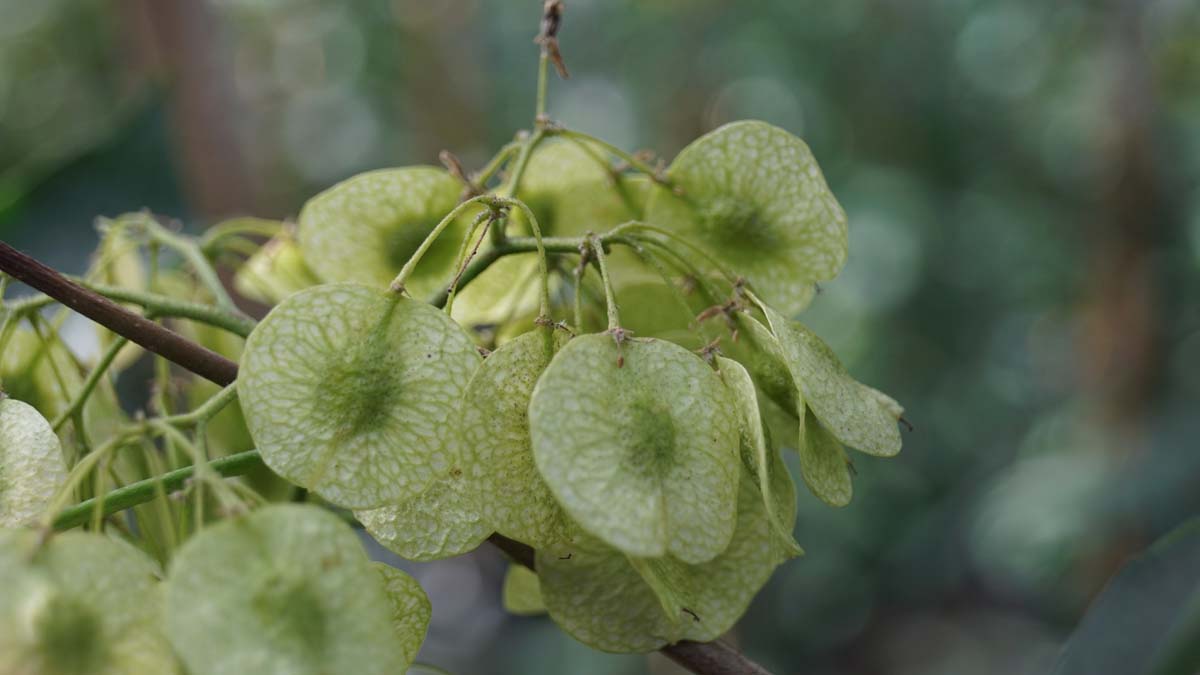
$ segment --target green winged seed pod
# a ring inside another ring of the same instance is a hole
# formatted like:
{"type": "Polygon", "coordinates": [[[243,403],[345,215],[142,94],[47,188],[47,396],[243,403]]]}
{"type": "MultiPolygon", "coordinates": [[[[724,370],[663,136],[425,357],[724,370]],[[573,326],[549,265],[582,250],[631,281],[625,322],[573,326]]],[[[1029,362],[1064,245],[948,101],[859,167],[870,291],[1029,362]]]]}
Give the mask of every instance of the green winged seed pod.
{"type": "Polygon", "coordinates": [[[811,152],[803,141],[780,128],[758,121],[739,121],[721,127],[689,144],[673,161],[668,171],[669,180],[684,193],[680,197],[667,190],[656,190],[645,216],[648,222],[675,230],[697,243],[742,275],[767,299],[790,315],[802,310],[812,298],[815,282],[836,277],[847,256],[847,226],[845,214],[829,189],[811,152]]]}
{"type": "Polygon", "coordinates": [[[803,429],[798,447],[801,471],[804,481],[814,495],[831,506],[842,507],[850,503],[853,495],[853,488],[848,459],[842,445],[817,418],[815,412],[802,410],[803,420],[803,429]]]}
{"type": "Polygon", "coordinates": [[[267,465],[279,475],[339,505],[356,509],[370,509],[415,498],[460,455],[452,428],[467,383],[481,359],[466,333],[443,313],[426,304],[356,284],[331,284],[300,291],[273,309],[248,338],[237,387],[248,428],[267,465]]]}
{"type": "Polygon", "coordinates": [[[423,632],[422,620],[400,625],[395,621],[396,601],[385,588],[385,580],[367,558],[354,531],[334,515],[314,505],[269,505],[248,515],[213,525],[199,532],[177,552],[167,582],[166,625],[169,638],[192,675],[224,675],[234,673],[254,673],[258,675],[322,675],[328,673],[354,673],[358,675],[392,675],[406,671],[417,634],[423,632]],[[407,631],[398,641],[397,630],[407,631]]]}
{"type": "Polygon", "coordinates": [[[480,500],[485,509],[485,518],[499,533],[539,548],[549,544],[567,541],[575,528],[545,483],[536,466],[531,445],[529,419],[530,398],[538,379],[569,336],[563,331],[539,328],[502,345],[485,359],[468,386],[464,399],[463,426],[468,452],[472,453],[471,469],[479,474],[478,485],[480,500]]]}
{"type": "Polygon", "coordinates": [[[12,527],[31,524],[41,515],[66,479],[67,471],[60,442],[47,421],[31,406],[0,393],[0,527],[12,527]]]}
{"type": "Polygon", "coordinates": [[[797,321],[789,321],[771,307],[760,303],[772,333],[778,341],[779,350],[803,400],[818,419],[839,442],[868,454],[886,457],[895,455],[900,451],[902,442],[897,422],[902,411],[898,403],[874,389],[860,383],[850,376],[831,349],[817,336],[797,321]]]}
{"type": "MultiPolygon", "coordinates": [[[[304,260],[321,279],[328,282],[348,281],[382,287],[390,282],[443,217],[458,204],[463,185],[442,169],[419,166],[371,171],[348,179],[309,199],[299,217],[299,241],[304,260]]],[[[407,283],[408,292],[415,298],[425,299],[443,288],[450,278],[459,247],[474,213],[468,213],[442,234],[424,256],[407,283]]]]}
{"type": "Polygon", "coordinates": [[[181,671],[161,628],[161,598],[157,569],[145,555],[125,543],[92,533],[70,532],[52,537],[42,545],[40,535],[32,530],[0,531],[0,673],[39,675],[123,675],[147,673],[170,675],[181,671]]]}
{"type": "Polygon", "coordinates": [[[355,511],[355,515],[374,538],[384,547],[409,560],[426,561],[456,556],[477,548],[492,532],[493,528],[483,517],[478,488],[467,472],[472,467],[456,461],[447,469],[441,472],[424,490],[412,498],[378,508],[355,511]]]}
{"type": "MultiPolygon", "coordinates": [[[[736,531],[727,549],[711,561],[691,566],[670,557],[640,560],[631,558],[593,538],[582,534],[574,544],[538,550],[536,561],[541,592],[550,615],[561,628],[585,644],[609,652],[634,653],[647,652],[683,639],[709,642],[732,628],[778,564],[788,557],[777,545],[777,538],[765,514],[754,476],[743,470],[740,481],[736,531]]],[[[795,523],[795,502],[784,517],[789,530],[795,523]]],[[[775,492],[787,492],[782,473],[775,492]]]]}
{"type": "Polygon", "coordinates": [[[740,464],[737,413],[730,393],[718,376],[701,358],[676,344],[654,339],[627,340],[619,347],[609,334],[593,334],[572,339],[555,357],[536,385],[530,405],[530,426],[535,462],[548,486],[567,513],[587,531],[632,556],[655,557],[670,554],[688,563],[708,562],[726,548],[734,530],[740,464]]]}
{"type": "Polygon", "coordinates": [[[541,594],[537,573],[523,566],[511,563],[507,569],[502,588],[502,603],[505,610],[514,615],[529,616],[545,614],[546,610],[541,594]]]}
{"type": "Polygon", "coordinates": [[[405,660],[411,663],[416,657],[425,637],[431,619],[432,609],[430,601],[418,582],[405,572],[380,562],[372,562],[372,565],[382,577],[387,598],[391,604],[393,625],[403,651],[405,660]]]}
{"type": "Polygon", "coordinates": [[[274,305],[296,292],[318,284],[320,280],[305,262],[299,245],[290,229],[285,227],[281,232],[263,245],[243,264],[234,277],[234,286],[238,293],[251,300],[268,305],[274,305]]]}
{"type": "MultiPolygon", "coordinates": [[[[790,527],[786,525],[784,515],[794,509],[794,505],[779,504],[779,497],[773,494],[772,485],[784,478],[771,475],[782,467],[787,481],[791,480],[785,466],[781,464],[777,451],[771,446],[763,424],[754,383],[746,369],[736,361],[722,357],[717,357],[717,363],[720,374],[735,398],[739,414],[739,423],[743,464],[757,480],[758,489],[762,496],[764,510],[781,543],[789,549],[794,556],[803,552],[795,541],[790,527]]],[[[793,487],[790,498],[795,499],[793,487]]]]}

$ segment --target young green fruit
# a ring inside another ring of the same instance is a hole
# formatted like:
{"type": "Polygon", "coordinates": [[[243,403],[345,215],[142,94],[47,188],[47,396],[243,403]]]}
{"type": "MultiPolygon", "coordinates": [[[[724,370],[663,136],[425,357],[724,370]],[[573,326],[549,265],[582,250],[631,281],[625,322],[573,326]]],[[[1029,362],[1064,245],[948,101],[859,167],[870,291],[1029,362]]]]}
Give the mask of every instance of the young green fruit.
{"type": "Polygon", "coordinates": [[[32,406],[0,394],[0,527],[13,527],[32,524],[44,512],[67,477],[67,470],[59,440],[46,420],[32,406]]]}
{"type": "Polygon", "coordinates": [[[432,609],[429,599],[417,581],[404,572],[381,562],[371,562],[373,566],[383,579],[387,599],[391,605],[393,626],[406,660],[411,663],[416,657],[427,631],[431,619],[432,609]]]}
{"type": "MultiPolygon", "coordinates": [[[[444,216],[458,204],[463,185],[442,169],[417,166],[372,171],[355,176],[326,190],[307,202],[299,217],[299,240],[303,258],[317,275],[326,282],[353,282],[382,287],[391,281],[444,216]]],[[[465,215],[443,233],[428,251],[407,281],[407,290],[415,298],[426,299],[442,289],[449,282],[458,248],[474,213],[465,215]]]]}
{"type": "Polygon", "coordinates": [[[174,674],[181,671],[161,630],[161,597],[157,571],[151,560],[130,545],[96,534],[73,532],[57,535],[42,544],[38,533],[31,530],[0,531],[0,673],[48,675],[126,675],[132,673],[174,674]]]}
{"type": "Polygon", "coordinates": [[[536,383],[557,351],[567,343],[568,333],[542,326],[502,345],[485,360],[472,378],[464,398],[463,427],[472,467],[479,474],[478,489],[487,520],[499,533],[538,548],[548,544],[566,541],[575,528],[558,503],[538,471],[531,446],[529,418],[530,399],[536,383]]]}
{"type": "Polygon", "coordinates": [[[234,277],[234,287],[243,297],[268,305],[275,305],[292,294],[320,283],[319,279],[306,263],[293,233],[285,227],[280,233],[267,242],[244,263],[234,277]]]}
{"type": "Polygon", "coordinates": [[[775,126],[757,121],[739,121],[721,127],[689,144],[672,162],[667,176],[682,193],[681,197],[668,190],[656,190],[645,215],[648,222],[675,230],[745,276],[765,298],[791,316],[806,307],[813,295],[815,282],[834,278],[843,266],[848,252],[846,215],[830,191],[809,148],[802,140],[775,126]]]}
{"type": "Polygon", "coordinates": [[[268,466],[279,475],[339,505],[366,510],[415,498],[459,456],[452,418],[459,409],[462,394],[481,358],[467,335],[443,313],[426,304],[356,284],[332,284],[307,289],[284,300],[255,329],[247,341],[237,386],[248,428],[268,466]]]}
{"type": "Polygon", "coordinates": [[[373,509],[355,511],[355,515],[371,535],[384,547],[409,560],[426,561],[457,556],[475,549],[491,534],[493,528],[484,518],[478,489],[468,472],[471,466],[455,460],[448,469],[439,472],[426,488],[413,497],[373,509]]]}
{"type": "Polygon", "coordinates": [[[267,675],[320,675],[326,673],[355,673],[361,675],[391,675],[404,672],[411,662],[414,641],[424,632],[422,607],[413,608],[417,621],[397,623],[395,597],[386,589],[384,576],[370,563],[353,531],[336,516],[317,506],[275,505],[206,528],[186,543],[175,555],[167,584],[166,627],[171,642],[192,674],[257,673],[267,675]]]}
{"type": "Polygon", "coordinates": [[[550,490],[569,515],[590,533],[630,555],[654,557],[670,554],[690,564],[710,560],[725,549],[733,532],[737,495],[739,440],[737,419],[731,396],[718,375],[696,355],[672,343],[651,339],[629,340],[619,346],[607,333],[576,337],[560,351],[538,381],[530,403],[530,428],[535,461],[550,490]]]}
{"type": "MultiPolygon", "coordinates": [[[[670,556],[653,559],[629,557],[594,538],[582,534],[575,543],[538,550],[536,562],[541,593],[550,614],[556,623],[575,638],[595,648],[612,652],[647,652],[682,639],[710,641],[731,629],[778,564],[788,557],[781,548],[764,511],[762,498],[750,473],[743,470],[740,477],[736,529],[727,549],[714,559],[698,565],[688,565],[670,556]]],[[[795,524],[794,503],[783,516],[788,530],[795,524]]],[[[775,474],[780,482],[774,486],[776,493],[786,493],[785,472],[775,474]]]]}
{"type": "Polygon", "coordinates": [[[795,542],[791,529],[786,523],[785,515],[794,511],[795,492],[790,476],[779,458],[779,454],[771,444],[763,423],[754,382],[745,368],[737,362],[723,357],[717,357],[716,362],[720,373],[727,386],[733,394],[739,414],[739,427],[741,434],[741,455],[744,466],[757,480],[758,489],[762,496],[764,511],[780,543],[794,555],[802,554],[800,546],[795,542]],[[776,495],[772,487],[781,481],[786,481],[793,488],[782,495],[776,495]]]}

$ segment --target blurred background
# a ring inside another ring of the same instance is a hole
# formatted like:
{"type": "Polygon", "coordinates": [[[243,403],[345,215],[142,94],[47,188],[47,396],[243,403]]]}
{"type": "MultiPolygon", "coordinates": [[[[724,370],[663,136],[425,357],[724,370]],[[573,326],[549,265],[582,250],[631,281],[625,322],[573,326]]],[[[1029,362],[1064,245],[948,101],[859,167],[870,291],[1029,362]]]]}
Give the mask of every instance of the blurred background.
{"type": "MultiPolygon", "coordinates": [[[[668,159],[694,137],[728,120],[757,117],[786,128],[808,141],[851,219],[850,263],[804,315],[857,376],[899,398],[915,426],[900,457],[886,462],[855,454],[858,486],[851,506],[833,511],[802,490],[797,537],[808,554],[780,568],[731,638],[778,674],[1012,674],[1045,672],[1088,603],[1124,559],[1200,509],[1200,11],[1196,0],[928,0],[569,0],[561,40],[571,80],[551,82],[550,116],[631,149],[651,148],[668,159]]],[[[229,215],[291,216],[318,190],[365,168],[434,163],[444,147],[475,167],[532,120],[540,0],[39,0],[0,0],[0,237],[67,272],[82,272],[97,241],[92,219],[144,208],[181,218],[194,232],[229,215]]],[[[544,618],[508,618],[499,607],[500,557],[484,552],[411,569],[432,596],[435,620],[421,658],[456,673],[671,673],[660,657],[602,655],[572,641],[544,618]]]]}

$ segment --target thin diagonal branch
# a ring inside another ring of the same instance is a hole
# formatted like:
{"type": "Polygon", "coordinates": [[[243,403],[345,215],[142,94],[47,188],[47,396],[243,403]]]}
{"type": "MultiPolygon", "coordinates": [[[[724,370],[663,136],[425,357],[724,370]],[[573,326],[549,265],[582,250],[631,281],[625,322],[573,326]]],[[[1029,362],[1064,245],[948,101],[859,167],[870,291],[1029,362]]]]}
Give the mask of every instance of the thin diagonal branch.
{"type": "Polygon", "coordinates": [[[236,377],[237,367],[235,363],[139,315],[129,311],[101,296],[71,281],[64,276],[4,242],[0,242],[0,270],[55,299],[99,324],[198,375],[221,385],[230,384],[236,377]]]}
{"type": "MultiPolygon", "coordinates": [[[[157,324],[142,317],[71,281],[59,273],[0,241],[0,269],[113,331],[184,368],[223,386],[231,384],[237,379],[237,364],[157,324]]],[[[725,643],[682,641],[659,650],[665,655],[697,675],[771,675],[768,671],[725,643]]],[[[105,497],[105,514],[152,500],[159,493],[154,489],[160,479],[152,478],[117,490],[105,497]]],[[[535,564],[534,550],[525,544],[494,533],[488,540],[518,563],[533,569],[535,564]]],[[[225,458],[226,463],[219,465],[219,474],[230,476],[246,472],[258,463],[258,452],[251,451],[225,458]]],[[[91,501],[63,511],[55,522],[56,528],[64,529],[73,525],[95,506],[91,501]]],[[[160,478],[175,487],[191,476],[191,467],[185,467],[160,478]]]]}

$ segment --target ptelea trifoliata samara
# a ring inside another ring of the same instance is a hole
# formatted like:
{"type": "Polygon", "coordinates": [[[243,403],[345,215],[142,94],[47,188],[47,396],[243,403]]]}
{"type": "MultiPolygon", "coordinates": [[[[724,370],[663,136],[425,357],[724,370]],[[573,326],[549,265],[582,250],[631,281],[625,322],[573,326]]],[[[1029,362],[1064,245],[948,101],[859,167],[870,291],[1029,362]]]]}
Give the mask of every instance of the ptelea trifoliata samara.
{"type": "Polygon", "coordinates": [[[455,460],[448,469],[443,470],[420,492],[412,497],[372,509],[355,511],[355,515],[371,535],[384,547],[409,560],[424,561],[446,558],[462,554],[477,548],[494,529],[484,518],[479,491],[471,475],[473,465],[455,460]]]}
{"type": "Polygon", "coordinates": [[[276,304],[292,294],[309,287],[319,284],[320,280],[304,260],[295,235],[288,226],[284,225],[279,233],[256,251],[239,269],[234,278],[234,286],[239,294],[254,301],[270,305],[276,304]]]}
{"type": "Polygon", "coordinates": [[[847,220],[844,212],[831,192],[811,152],[802,140],[775,126],[760,121],[738,121],[721,127],[689,144],[673,161],[666,175],[682,195],[666,189],[655,190],[645,217],[648,222],[674,230],[690,239],[747,278],[763,297],[790,315],[803,309],[813,296],[815,282],[834,278],[843,266],[847,253],[847,220]]]}
{"type": "Polygon", "coordinates": [[[556,352],[567,342],[568,333],[549,327],[540,327],[500,346],[484,361],[471,380],[464,399],[463,424],[467,450],[472,456],[471,465],[479,475],[478,488],[487,520],[497,532],[536,547],[566,541],[575,528],[545,483],[535,464],[530,438],[529,418],[530,398],[536,383],[556,352]]]}
{"type": "Polygon", "coordinates": [[[794,540],[790,526],[786,526],[784,515],[792,510],[793,506],[785,502],[781,506],[780,499],[795,501],[794,487],[784,495],[774,495],[773,486],[781,480],[792,481],[775,448],[771,446],[767,432],[763,424],[755,387],[750,375],[742,365],[735,361],[717,356],[716,361],[721,376],[732,393],[737,405],[740,423],[742,460],[748,471],[756,478],[759,491],[762,495],[764,510],[781,543],[797,556],[802,552],[799,546],[794,540]],[[772,475],[780,472],[784,475],[772,475]]]}
{"type": "Polygon", "coordinates": [[[373,566],[383,579],[386,596],[391,606],[393,623],[396,635],[409,662],[415,659],[426,634],[432,613],[431,603],[418,582],[406,573],[382,562],[371,562],[373,566]]]}
{"type": "MultiPolygon", "coordinates": [[[[167,584],[166,625],[170,641],[193,675],[224,675],[230,673],[254,673],[264,675],[323,675],[329,673],[354,673],[358,675],[391,675],[404,672],[411,662],[412,644],[424,631],[423,620],[402,624],[395,621],[395,603],[385,584],[385,577],[371,564],[353,530],[332,513],[313,505],[274,505],[204,528],[178,551],[172,563],[167,584]],[[413,632],[398,640],[397,630],[413,632]]],[[[424,608],[414,606],[419,618],[423,618],[424,608]]]]}
{"type": "MultiPolygon", "coordinates": [[[[538,550],[536,564],[541,593],[549,613],[557,624],[577,639],[597,649],[614,652],[647,652],[682,639],[701,641],[713,640],[733,626],[778,564],[787,558],[764,512],[762,498],[749,471],[740,472],[736,530],[726,550],[709,562],[691,566],[669,556],[652,559],[640,559],[625,555],[593,537],[581,535],[575,543],[538,550]]],[[[795,522],[794,498],[790,509],[782,515],[789,530],[795,522]]],[[[774,490],[780,493],[789,492],[782,473],[774,490]]]]}
{"type": "Polygon", "coordinates": [[[710,560],[724,550],[734,529],[739,465],[738,421],[731,395],[718,375],[699,357],[676,344],[654,339],[629,339],[619,346],[609,334],[595,334],[574,338],[557,354],[536,385],[530,405],[530,426],[535,462],[551,491],[570,516],[587,531],[628,554],[649,557],[670,554],[691,564],[710,560]]]}
{"type": "Polygon", "coordinates": [[[426,304],[391,293],[353,284],[328,284],[294,294],[275,308],[255,329],[247,341],[237,389],[249,429],[267,465],[283,477],[347,508],[368,509],[416,498],[442,471],[448,471],[457,454],[452,418],[457,413],[465,386],[481,359],[467,334],[443,313],[426,304]]]}
{"type": "Polygon", "coordinates": [[[161,596],[157,568],[151,560],[130,545],[98,534],[76,532],[61,534],[44,541],[34,530],[0,530],[0,673],[43,675],[127,675],[133,673],[175,674],[181,671],[161,628],[161,596]]]}
{"type": "Polygon", "coordinates": [[[902,441],[897,423],[903,411],[893,399],[853,379],[830,348],[821,339],[799,322],[788,320],[769,305],[758,303],[767,318],[772,333],[778,341],[778,351],[793,379],[799,396],[836,439],[848,446],[868,454],[885,457],[894,456],[900,451],[902,441]]]}
{"type": "MultiPolygon", "coordinates": [[[[328,282],[347,281],[382,287],[393,279],[443,217],[458,204],[463,185],[442,169],[417,166],[373,171],[353,176],[309,200],[300,214],[299,240],[304,260],[321,279],[328,282]]],[[[414,298],[425,299],[443,288],[451,276],[454,261],[472,215],[465,215],[443,233],[426,253],[406,283],[407,290],[414,298]]]]}
{"type": "Polygon", "coordinates": [[[37,410],[25,403],[0,394],[0,527],[13,527],[30,524],[46,509],[66,479],[67,471],[60,442],[48,423],[37,410]]]}

